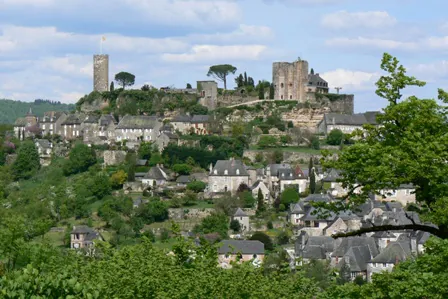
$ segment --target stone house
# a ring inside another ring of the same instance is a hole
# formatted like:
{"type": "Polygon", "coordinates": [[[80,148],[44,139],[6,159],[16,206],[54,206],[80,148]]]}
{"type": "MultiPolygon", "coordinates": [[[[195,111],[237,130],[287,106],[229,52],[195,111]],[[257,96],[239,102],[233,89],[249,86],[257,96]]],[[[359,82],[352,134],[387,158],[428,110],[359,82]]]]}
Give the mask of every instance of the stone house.
{"type": "Polygon", "coordinates": [[[25,139],[25,134],[26,122],[25,118],[17,118],[13,126],[14,134],[19,140],[21,140],[25,139]]]}
{"type": "Polygon", "coordinates": [[[93,141],[99,137],[99,120],[100,116],[98,115],[88,115],[82,122],[82,129],[83,141],[86,143],[93,143],[93,141]]]}
{"type": "Polygon", "coordinates": [[[241,160],[236,160],[232,158],[229,160],[218,160],[213,168],[210,166],[210,170],[208,186],[208,193],[216,193],[231,192],[231,194],[235,194],[241,184],[249,185],[249,176],[244,165],[241,160]]]}
{"type": "Polygon", "coordinates": [[[258,199],[258,194],[260,189],[265,203],[271,203],[273,199],[269,190],[269,189],[263,181],[259,180],[252,185],[251,190],[252,194],[255,199],[258,199]]]}
{"type": "Polygon", "coordinates": [[[230,262],[239,260],[241,262],[249,261],[253,261],[253,265],[259,265],[264,259],[265,252],[263,243],[259,241],[249,240],[223,240],[218,250],[218,261],[222,268],[226,268],[230,266],[230,262]]]}
{"type": "Polygon", "coordinates": [[[307,263],[311,260],[319,260],[324,261],[328,260],[330,255],[334,250],[338,241],[331,237],[325,236],[310,236],[303,231],[297,238],[295,242],[294,251],[294,258],[301,258],[303,262],[307,263]]]}
{"type": "Polygon", "coordinates": [[[170,123],[172,126],[174,131],[178,132],[182,134],[189,134],[190,132],[190,125],[191,117],[188,115],[178,115],[171,120],[170,123]]]}
{"type": "Polygon", "coordinates": [[[49,165],[51,158],[52,151],[53,147],[52,143],[46,139],[36,139],[35,142],[36,147],[38,151],[40,159],[40,164],[43,165],[49,165]]]}
{"type": "Polygon", "coordinates": [[[155,141],[155,142],[157,145],[159,150],[162,151],[168,144],[172,144],[179,145],[179,137],[175,134],[171,132],[161,132],[160,134],[155,141]]]}
{"type": "Polygon", "coordinates": [[[61,124],[61,134],[60,134],[64,139],[69,140],[75,139],[82,136],[82,128],[81,126],[82,122],[79,117],[83,118],[80,114],[79,116],[75,114],[71,114],[67,116],[67,117],[61,124]]]}
{"type": "Polygon", "coordinates": [[[357,129],[362,129],[363,125],[367,124],[376,125],[376,116],[381,112],[373,111],[357,114],[348,115],[350,114],[337,114],[335,113],[325,114],[322,120],[318,124],[317,128],[318,132],[323,134],[328,135],[332,130],[337,129],[341,130],[344,134],[349,134],[353,132],[357,129]]]}
{"type": "Polygon", "coordinates": [[[149,116],[141,115],[137,116],[125,115],[119,122],[115,129],[115,135],[117,141],[123,141],[125,140],[133,142],[139,142],[143,141],[148,142],[155,141],[160,133],[160,129],[163,124],[161,120],[156,116],[149,116]]]}
{"type": "Polygon", "coordinates": [[[42,135],[44,136],[49,135],[61,135],[61,132],[62,124],[66,119],[68,115],[64,112],[54,111],[48,111],[50,112],[45,112],[43,117],[39,122],[39,126],[42,131],[42,135]]]}
{"type": "Polygon", "coordinates": [[[165,170],[159,165],[158,165],[150,168],[150,169],[145,175],[142,180],[142,184],[145,186],[149,186],[149,187],[165,185],[168,180],[168,176],[165,170]]]}
{"type": "Polygon", "coordinates": [[[86,226],[74,226],[72,231],[71,234],[71,243],[70,247],[73,249],[79,249],[93,247],[96,240],[99,240],[104,241],[104,238],[101,236],[102,235],[91,228],[86,226]]]}
{"type": "Polygon", "coordinates": [[[306,86],[307,92],[318,93],[324,93],[324,94],[329,92],[328,82],[322,78],[320,77],[319,72],[315,74],[313,69],[311,69],[311,71],[309,75],[308,76],[308,83],[306,86]]]}
{"type": "Polygon", "coordinates": [[[186,187],[187,185],[188,184],[194,180],[188,175],[180,175],[176,180],[176,185],[179,187],[186,187]]]}
{"type": "Polygon", "coordinates": [[[41,133],[40,129],[38,125],[38,118],[32,112],[32,111],[31,107],[29,111],[24,118],[20,118],[16,119],[13,129],[14,129],[15,136],[20,140],[24,140],[24,139],[29,137],[33,137],[37,134],[41,133]]]}
{"type": "Polygon", "coordinates": [[[242,232],[246,232],[250,231],[250,225],[249,216],[240,208],[238,208],[234,215],[233,214],[232,220],[236,220],[240,223],[241,231],[242,232]]]}
{"type": "Polygon", "coordinates": [[[404,206],[408,205],[410,203],[414,203],[416,202],[415,193],[415,187],[411,184],[402,184],[395,190],[380,190],[380,195],[376,195],[375,199],[377,200],[384,201],[394,201],[398,202],[404,206]]]}
{"type": "Polygon", "coordinates": [[[215,109],[217,105],[218,89],[218,85],[216,81],[197,81],[197,92],[200,98],[199,99],[199,103],[204,106],[208,108],[209,110],[213,110],[215,109]]]}
{"type": "Polygon", "coordinates": [[[187,134],[194,133],[198,135],[205,135],[209,134],[209,130],[210,116],[208,115],[196,115],[192,116],[186,115],[179,115],[174,118],[171,121],[174,130],[182,134],[187,134]]]}

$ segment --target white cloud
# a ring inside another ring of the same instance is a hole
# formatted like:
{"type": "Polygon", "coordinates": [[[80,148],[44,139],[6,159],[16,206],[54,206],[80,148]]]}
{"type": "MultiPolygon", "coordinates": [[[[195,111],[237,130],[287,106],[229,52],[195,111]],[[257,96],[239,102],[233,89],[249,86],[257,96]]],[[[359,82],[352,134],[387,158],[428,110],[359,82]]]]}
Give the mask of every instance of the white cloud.
{"type": "Polygon", "coordinates": [[[417,50],[419,47],[419,43],[415,42],[410,42],[400,41],[388,39],[384,39],[361,37],[356,38],[333,38],[324,42],[328,46],[345,48],[360,47],[366,47],[375,49],[390,50],[394,50],[398,49],[405,50],[417,50]]]}
{"type": "Polygon", "coordinates": [[[342,69],[335,69],[337,70],[329,71],[319,75],[328,82],[331,88],[342,87],[344,92],[348,92],[368,90],[375,89],[375,83],[380,76],[380,73],[373,73],[361,71],[357,71],[342,69]]]}
{"type": "Polygon", "coordinates": [[[331,29],[363,28],[383,28],[392,26],[396,24],[397,20],[393,17],[386,11],[377,11],[355,12],[340,11],[330,14],[324,15],[321,21],[322,26],[331,29]]]}
{"type": "Polygon", "coordinates": [[[235,45],[227,46],[205,45],[195,45],[188,53],[176,54],[163,54],[162,59],[169,62],[190,63],[215,62],[227,62],[237,60],[256,60],[260,59],[261,55],[266,51],[267,47],[263,45],[235,45]]]}
{"type": "Polygon", "coordinates": [[[309,6],[323,5],[338,4],[346,2],[346,0],[264,0],[264,2],[269,3],[275,3],[277,2],[285,4],[298,5],[311,5],[309,6]]]}
{"type": "Polygon", "coordinates": [[[271,41],[274,37],[274,32],[270,27],[266,26],[258,26],[242,24],[237,29],[231,32],[224,33],[206,34],[196,34],[188,35],[185,39],[191,42],[198,43],[249,43],[263,41],[271,41]]]}
{"type": "Polygon", "coordinates": [[[445,78],[448,76],[448,61],[445,60],[435,62],[423,64],[418,64],[408,67],[408,73],[415,76],[419,79],[430,82],[445,78]]]}

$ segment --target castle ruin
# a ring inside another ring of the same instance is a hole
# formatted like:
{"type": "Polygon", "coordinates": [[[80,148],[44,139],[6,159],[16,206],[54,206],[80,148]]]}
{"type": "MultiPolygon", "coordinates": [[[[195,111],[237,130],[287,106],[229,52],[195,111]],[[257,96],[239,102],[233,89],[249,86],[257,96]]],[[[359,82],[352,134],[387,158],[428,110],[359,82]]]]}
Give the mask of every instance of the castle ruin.
{"type": "Polygon", "coordinates": [[[306,96],[306,86],[308,83],[308,62],[305,60],[300,60],[300,59],[292,63],[284,62],[273,62],[273,79],[272,81],[274,85],[274,99],[279,100],[296,100],[300,102],[305,102],[306,96]]]}
{"type": "Polygon", "coordinates": [[[93,90],[96,91],[101,92],[108,91],[109,89],[109,55],[105,54],[100,54],[102,55],[94,55],[93,58],[93,70],[94,74],[93,85],[93,90]]]}

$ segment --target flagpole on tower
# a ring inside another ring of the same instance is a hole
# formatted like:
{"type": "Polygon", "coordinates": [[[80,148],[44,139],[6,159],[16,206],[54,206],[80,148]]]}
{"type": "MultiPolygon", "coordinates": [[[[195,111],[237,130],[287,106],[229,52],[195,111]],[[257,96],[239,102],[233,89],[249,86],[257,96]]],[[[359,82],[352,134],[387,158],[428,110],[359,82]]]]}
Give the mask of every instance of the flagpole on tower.
{"type": "Polygon", "coordinates": [[[103,43],[106,39],[105,36],[103,36],[101,37],[100,46],[100,55],[102,55],[103,49],[103,43]]]}

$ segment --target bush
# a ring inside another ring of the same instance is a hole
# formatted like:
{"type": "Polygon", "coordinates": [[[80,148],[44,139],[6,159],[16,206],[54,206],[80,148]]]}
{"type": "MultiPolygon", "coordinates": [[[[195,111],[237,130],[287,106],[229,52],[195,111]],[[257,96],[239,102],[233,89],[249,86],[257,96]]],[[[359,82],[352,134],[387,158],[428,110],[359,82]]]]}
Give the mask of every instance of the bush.
{"type": "Polygon", "coordinates": [[[278,141],[276,137],[268,135],[263,135],[265,136],[261,136],[257,144],[259,148],[263,149],[265,148],[269,148],[269,147],[273,148],[278,146],[278,141]]]}
{"type": "Polygon", "coordinates": [[[289,243],[289,236],[287,232],[283,231],[279,233],[277,237],[277,244],[280,245],[284,245],[289,243]]]}
{"type": "Polygon", "coordinates": [[[332,145],[341,145],[344,139],[344,134],[341,130],[337,129],[333,129],[328,135],[326,140],[327,144],[332,145]]]}
{"type": "Polygon", "coordinates": [[[320,142],[318,137],[317,136],[313,136],[311,139],[311,142],[310,147],[316,150],[319,150],[320,148],[320,142]]]}
{"type": "Polygon", "coordinates": [[[202,192],[203,192],[206,187],[206,183],[201,181],[195,181],[188,183],[186,188],[188,189],[186,190],[190,190],[197,193],[202,192]]]}
{"type": "Polygon", "coordinates": [[[298,202],[299,198],[299,195],[295,188],[286,188],[282,193],[281,195],[281,199],[280,203],[284,205],[285,208],[288,208],[290,204],[298,202]]]}
{"type": "Polygon", "coordinates": [[[250,240],[257,240],[263,243],[265,248],[265,250],[271,251],[274,248],[273,243],[270,237],[266,234],[262,232],[256,232],[251,236],[250,240]]]}
{"type": "Polygon", "coordinates": [[[231,229],[236,233],[240,232],[241,228],[240,222],[238,220],[234,219],[230,222],[230,229],[231,229]]]}
{"type": "Polygon", "coordinates": [[[273,225],[272,221],[268,221],[267,224],[267,228],[269,229],[273,229],[273,225]]]}

